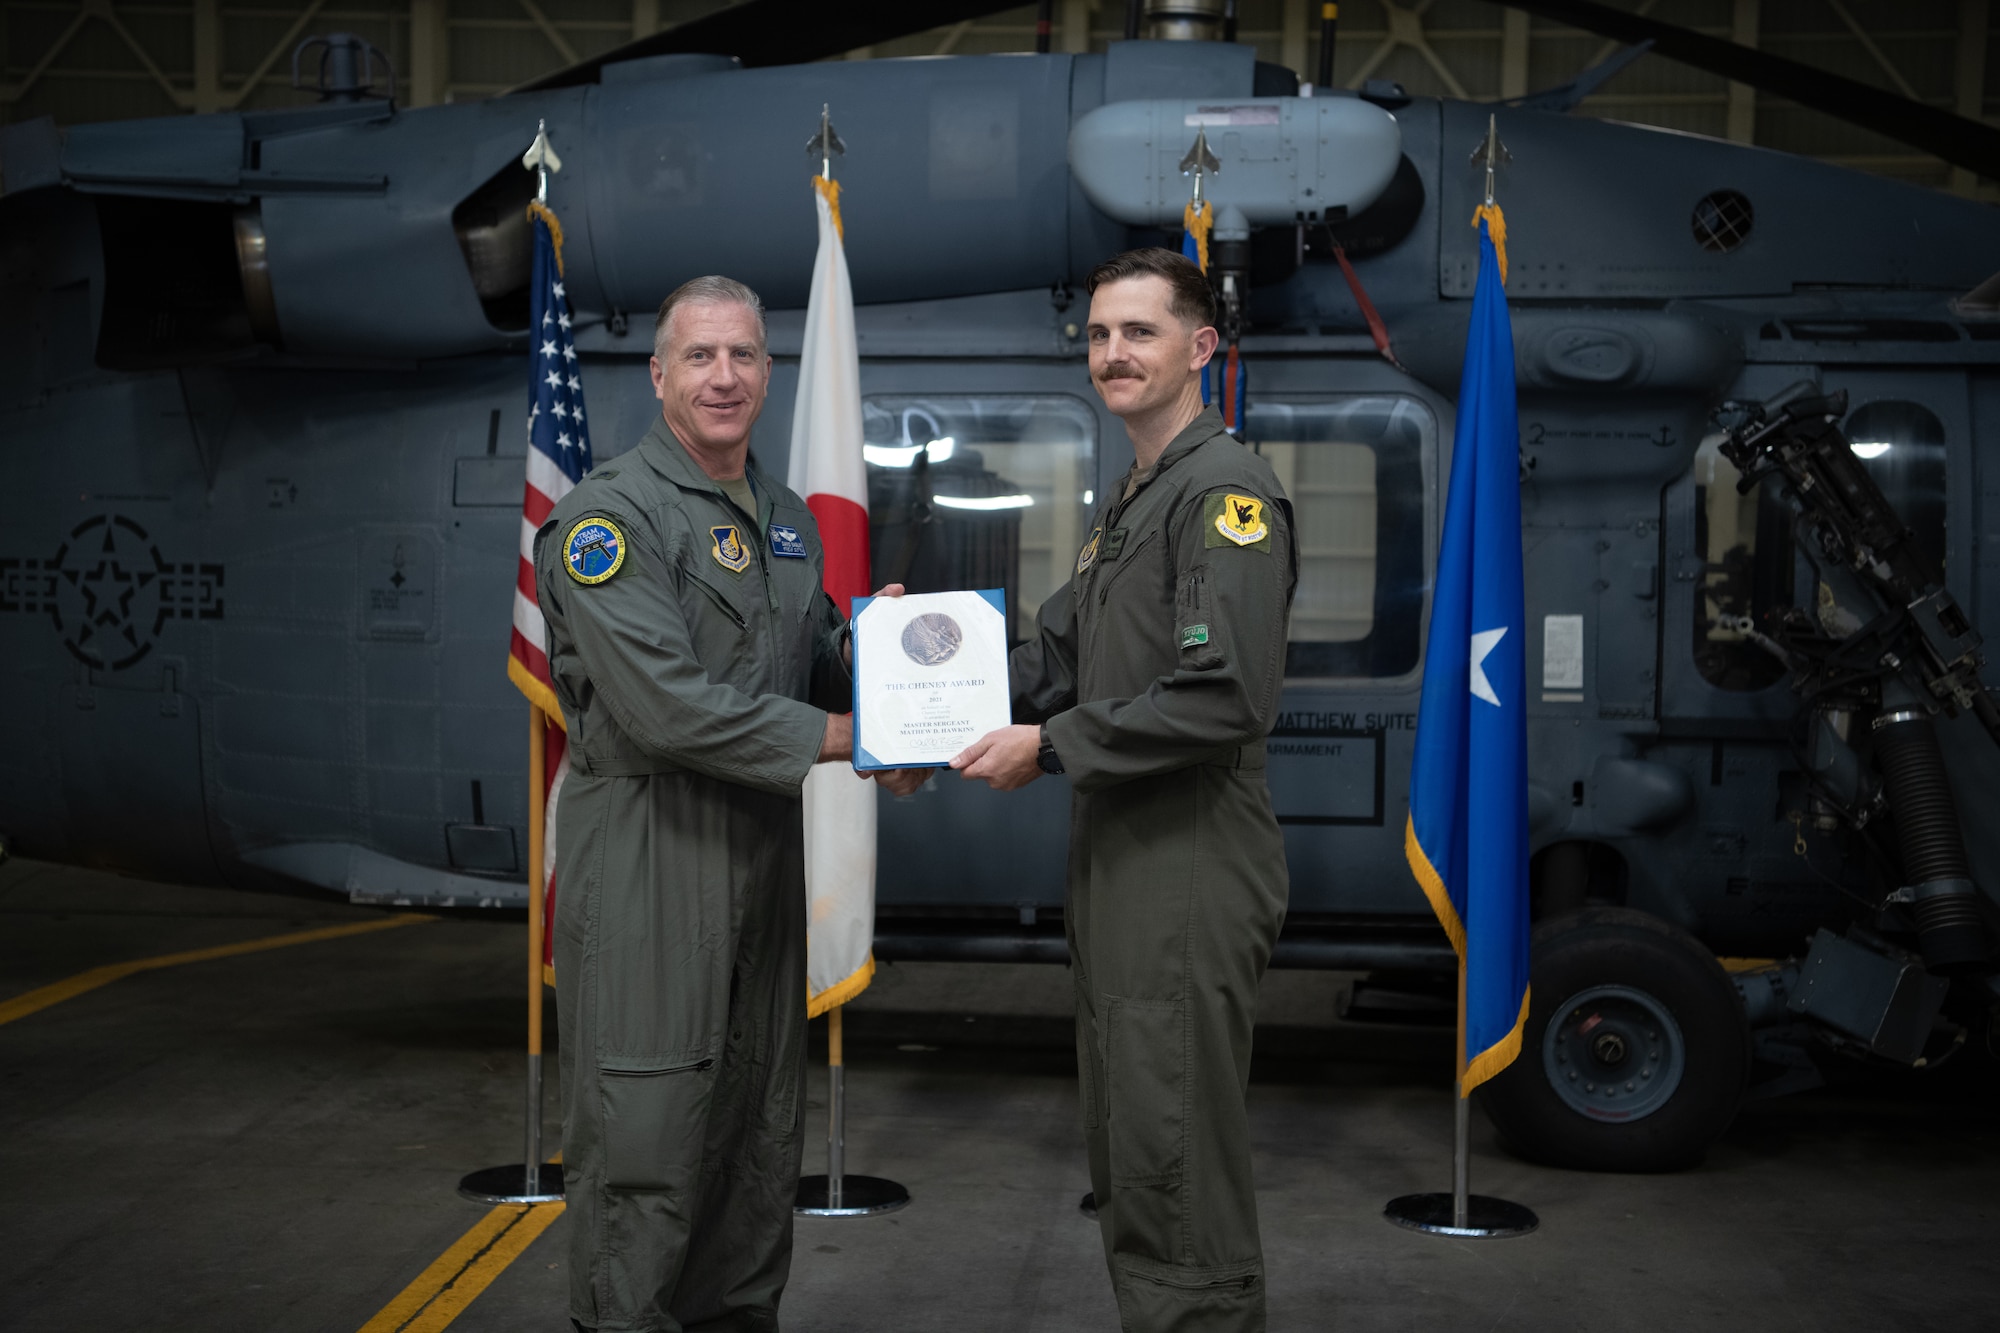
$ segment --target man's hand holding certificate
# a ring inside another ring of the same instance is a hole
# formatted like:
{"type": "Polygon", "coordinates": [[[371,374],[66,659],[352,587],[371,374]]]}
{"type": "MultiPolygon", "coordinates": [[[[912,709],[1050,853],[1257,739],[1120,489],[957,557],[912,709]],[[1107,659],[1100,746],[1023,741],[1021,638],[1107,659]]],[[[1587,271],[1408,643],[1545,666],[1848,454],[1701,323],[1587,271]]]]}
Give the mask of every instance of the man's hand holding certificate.
{"type": "Polygon", "coordinates": [[[897,768],[942,767],[975,740],[1011,722],[1004,595],[999,589],[856,599],[853,626],[854,708],[854,768],[863,772],[897,768]]]}

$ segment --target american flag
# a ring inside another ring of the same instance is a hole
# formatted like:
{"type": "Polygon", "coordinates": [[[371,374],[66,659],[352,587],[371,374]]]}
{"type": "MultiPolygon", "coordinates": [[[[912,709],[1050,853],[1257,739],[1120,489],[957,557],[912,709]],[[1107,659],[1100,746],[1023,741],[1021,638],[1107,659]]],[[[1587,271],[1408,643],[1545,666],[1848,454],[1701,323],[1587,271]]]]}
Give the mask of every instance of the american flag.
{"type": "Polygon", "coordinates": [[[531,372],[526,479],[507,675],[548,719],[544,780],[547,786],[544,846],[545,914],[552,918],[554,899],[555,807],[566,766],[566,736],[549,674],[545,623],[537,601],[533,555],[534,536],[555,505],[593,465],[579,367],[562,273],[562,228],[552,211],[538,201],[529,206],[534,235],[531,290],[531,372]]]}

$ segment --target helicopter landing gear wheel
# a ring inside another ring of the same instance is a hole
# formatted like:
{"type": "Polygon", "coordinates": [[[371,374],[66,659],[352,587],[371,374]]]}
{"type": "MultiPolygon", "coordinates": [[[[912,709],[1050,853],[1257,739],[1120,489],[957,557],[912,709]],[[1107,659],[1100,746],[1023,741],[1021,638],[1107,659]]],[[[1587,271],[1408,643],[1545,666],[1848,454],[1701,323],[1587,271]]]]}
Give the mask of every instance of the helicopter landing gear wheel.
{"type": "Polygon", "coordinates": [[[1645,913],[1619,908],[1595,908],[1543,922],[1533,935],[1530,1009],[1520,1057],[1478,1092],[1504,1143],[1524,1157],[1555,1166],[1596,1171],[1664,1171],[1694,1165],[1734,1118],[1750,1068],[1750,1034],[1737,991],[1713,956],[1688,933],[1645,913]]]}

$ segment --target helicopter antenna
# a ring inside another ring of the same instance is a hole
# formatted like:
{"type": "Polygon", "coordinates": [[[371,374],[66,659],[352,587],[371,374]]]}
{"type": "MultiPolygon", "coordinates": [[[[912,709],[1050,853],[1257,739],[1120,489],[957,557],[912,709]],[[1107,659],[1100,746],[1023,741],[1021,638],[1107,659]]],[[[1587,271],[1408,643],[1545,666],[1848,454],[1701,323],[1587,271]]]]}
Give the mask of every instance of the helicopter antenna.
{"type": "Polygon", "coordinates": [[[546,119],[538,121],[537,135],[521,160],[522,167],[538,172],[537,201],[547,204],[549,174],[562,170],[562,163],[555,151],[546,133],[546,119]]]}
{"type": "Polygon", "coordinates": [[[823,103],[819,129],[806,146],[808,156],[818,156],[821,160],[821,179],[831,180],[831,157],[838,155],[844,155],[846,151],[845,145],[831,124],[829,105],[823,103]]]}

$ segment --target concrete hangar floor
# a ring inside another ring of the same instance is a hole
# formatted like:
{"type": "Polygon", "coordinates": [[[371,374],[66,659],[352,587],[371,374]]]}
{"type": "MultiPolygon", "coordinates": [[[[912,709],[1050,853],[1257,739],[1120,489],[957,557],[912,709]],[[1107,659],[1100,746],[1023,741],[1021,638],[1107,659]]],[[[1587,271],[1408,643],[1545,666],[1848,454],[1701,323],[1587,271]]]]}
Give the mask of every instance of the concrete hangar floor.
{"type": "MultiPolygon", "coordinates": [[[[523,927],[464,918],[384,926],[390,915],[337,903],[170,886],[17,861],[0,866],[0,1325],[8,1330],[551,1330],[563,1328],[563,1219],[466,1204],[453,1190],[465,1170],[520,1159],[523,927]],[[110,964],[309,932],[315,939],[43,990],[110,964]]],[[[1448,1187],[1450,1034],[1337,1021],[1338,975],[1275,973],[1265,991],[1251,1104],[1274,1330],[1991,1329],[2000,1286],[1990,1242],[2000,1211],[1999,1074],[1983,1055],[1924,1076],[1869,1073],[1794,1100],[1751,1105],[1699,1170],[1659,1177],[1596,1176],[1532,1168],[1501,1151],[1475,1115],[1474,1188],[1532,1205],[1544,1226],[1518,1241],[1446,1241],[1394,1229],[1379,1214],[1392,1195],[1448,1187]]],[[[1085,1189],[1063,968],[900,964],[849,1010],[849,1169],[897,1178],[914,1197],[903,1212],[872,1219],[801,1219],[785,1323],[793,1333],[1106,1330],[1117,1326],[1094,1228],[1075,1206],[1085,1189]]],[[[823,1159],[824,1069],[811,1089],[807,1169],[823,1159]]]]}

